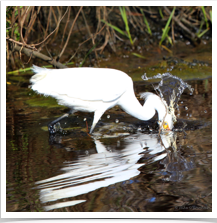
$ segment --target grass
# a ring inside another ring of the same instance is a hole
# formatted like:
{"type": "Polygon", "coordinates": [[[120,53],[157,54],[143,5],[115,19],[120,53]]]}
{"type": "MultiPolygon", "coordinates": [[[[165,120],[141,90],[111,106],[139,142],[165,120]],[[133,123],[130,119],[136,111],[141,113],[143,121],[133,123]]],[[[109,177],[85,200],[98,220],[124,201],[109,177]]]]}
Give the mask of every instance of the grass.
{"type": "Polygon", "coordinates": [[[125,29],[127,33],[127,35],[132,45],[133,45],[134,42],[133,41],[131,37],[130,31],[128,23],[126,11],[125,7],[119,7],[121,14],[123,20],[125,24],[125,29]]]}
{"type": "MultiPolygon", "coordinates": [[[[208,19],[207,18],[205,8],[204,6],[201,6],[201,10],[202,10],[204,16],[202,22],[201,22],[199,30],[197,34],[197,37],[200,38],[208,31],[209,31],[210,28],[209,27],[208,19]],[[202,28],[204,24],[204,21],[206,25],[206,29],[205,30],[201,32],[202,28]]],[[[212,23],[212,11],[208,12],[210,13],[210,20],[212,23]]]]}
{"type": "Polygon", "coordinates": [[[209,28],[209,24],[207,18],[205,8],[204,6],[201,6],[202,11],[204,16],[204,20],[206,24],[206,28],[208,29],[209,28]]]}
{"type": "MultiPolygon", "coordinates": [[[[33,68],[32,67],[28,67],[28,68],[21,69],[13,71],[7,72],[7,74],[15,74],[23,72],[29,71],[33,68]]],[[[46,65],[42,67],[46,68],[51,68],[54,66],[52,65],[46,65]]],[[[67,65],[70,65],[75,63],[73,62],[69,62],[71,63],[67,63],[67,65]]]]}
{"type": "Polygon", "coordinates": [[[134,43],[134,41],[133,41],[131,36],[129,27],[128,23],[126,10],[125,7],[119,7],[121,14],[123,20],[125,25],[125,32],[116,26],[113,25],[102,19],[101,21],[105,23],[105,24],[109,26],[121,34],[125,36],[129,39],[131,44],[133,45],[134,43]]]}
{"type": "MultiPolygon", "coordinates": [[[[175,8],[177,7],[174,7],[172,12],[171,13],[169,18],[163,30],[163,33],[161,39],[159,43],[160,46],[162,43],[166,38],[166,37],[170,40],[172,39],[168,38],[168,33],[170,29],[169,25],[170,25],[171,20],[175,11],[175,8]]],[[[171,42],[172,44],[172,41],[171,42]]]]}
{"type": "Polygon", "coordinates": [[[79,66],[80,67],[82,67],[84,63],[86,60],[86,59],[91,52],[95,49],[97,44],[96,44],[88,51],[83,60],[79,66]]]}
{"type": "Polygon", "coordinates": [[[145,23],[149,34],[152,35],[152,31],[151,30],[148,22],[143,11],[144,10],[140,10],[143,15],[144,23],[145,23]]]}
{"type": "Polygon", "coordinates": [[[147,58],[141,55],[136,53],[132,53],[132,55],[133,55],[140,58],[145,59],[147,58]]]}

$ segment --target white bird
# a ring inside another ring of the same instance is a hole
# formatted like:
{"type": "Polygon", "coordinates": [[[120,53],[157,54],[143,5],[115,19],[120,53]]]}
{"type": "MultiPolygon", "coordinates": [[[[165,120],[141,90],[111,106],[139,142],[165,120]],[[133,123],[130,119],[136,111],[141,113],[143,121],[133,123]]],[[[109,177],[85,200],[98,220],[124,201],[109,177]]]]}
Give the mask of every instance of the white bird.
{"type": "Polygon", "coordinates": [[[33,65],[32,69],[36,74],[29,80],[32,84],[31,88],[35,91],[46,96],[51,96],[57,99],[59,104],[71,108],[70,112],[53,121],[48,125],[50,134],[55,132],[54,125],[63,118],[77,111],[88,112],[94,112],[94,117],[90,133],[91,134],[97,123],[105,111],[117,105],[121,107],[124,111],[138,119],[145,121],[149,120],[154,116],[156,111],[158,112],[158,123],[161,129],[166,129],[171,130],[173,126],[172,116],[168,112],[168,108],[165,101],[158,96],[152,93],[142,93],[141,96],[145,101],[144,105],[142,106],[135,96],[132,79],[125,73],[116,69],[102,68],[76,68],[54,69],[49,69],[43,68],[33,65]]]}

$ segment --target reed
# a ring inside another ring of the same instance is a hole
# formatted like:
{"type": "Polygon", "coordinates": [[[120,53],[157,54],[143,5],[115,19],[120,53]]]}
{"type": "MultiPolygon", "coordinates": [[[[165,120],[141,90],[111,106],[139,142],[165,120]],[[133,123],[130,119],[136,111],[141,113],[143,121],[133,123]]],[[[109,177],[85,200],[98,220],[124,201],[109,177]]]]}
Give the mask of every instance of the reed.
{"type": "Polygon", "coordinates": [[[208,29],[209,28],[209,24],[207,18],[205,8],[204,6],[201,6],[202,11],[204,16],[204,20],[206,24],[206,28],[208,29]]]}
{"type": "MultiPolygon", "coordinates": [[[[177,7],[174,7],[172,12],[171,13],[169,18],[166,24],[164,29],[163,30],[162,36],[160,41],[159,44],[160,46],[162,43],[166,38],[167,37],[168,37],[168,33],[170,29],[169,25],[170,25],[171,20],[175,11],[175,8],[177,7]]],[[[170,39],[172,38],[167,38],[170,40],[172,40],[170,39]]],[[[171,42],[173,41],[171,41],[169,41],[171,42]]]]}
{"type": "Polygon", "coordinates": [[[148,22],[142,9],[140,10],[143,15],[144,23],[145,23],[149,34],[152,35],[152,31],[151,30],[148,22]]]}
{"type": "Polygon", "coordinates": [[[133,45],[134,42],[133,41],[131,37],[130,31],[128,23],[126,10],[125,7],[119,7],[121,14],[123,20],[125,24],[125,29],[127,33],[127,35],[132,45],[133,45]]]}

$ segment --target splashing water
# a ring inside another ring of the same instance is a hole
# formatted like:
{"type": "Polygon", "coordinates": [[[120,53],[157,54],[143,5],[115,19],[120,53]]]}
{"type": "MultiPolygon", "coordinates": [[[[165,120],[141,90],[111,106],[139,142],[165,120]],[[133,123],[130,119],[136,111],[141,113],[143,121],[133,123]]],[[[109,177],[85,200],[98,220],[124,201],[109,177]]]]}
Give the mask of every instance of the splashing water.
{"type": "Polygon", "coordinates": [[[160,97],[166,101],[168,107],[168,111],[170,115],[171,113],[173,120],[173,122],[176,122],[175,110],[179,111],[179,108],[178,103],[184,90],[187,88],[192,94],[194,90],[194,89],[180,78],[172,75],[173,74],[168,73],[158,74],[152,77],[147,77],[145,72],[145,74],[142,77],[143,80],[155,79],[159,79],[160,78],[161,80],[158,85],[154,86],[154,89],[158,92],[160,97]]]}

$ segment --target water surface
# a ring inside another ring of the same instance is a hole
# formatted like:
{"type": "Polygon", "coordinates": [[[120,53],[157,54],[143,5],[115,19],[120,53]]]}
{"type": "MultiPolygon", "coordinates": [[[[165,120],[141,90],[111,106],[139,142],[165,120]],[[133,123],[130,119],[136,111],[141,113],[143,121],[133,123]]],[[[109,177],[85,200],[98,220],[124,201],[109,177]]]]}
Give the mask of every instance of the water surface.
{"type": "MultiPolygon", "coordinates": [[[[105,112],[95,129],[91,137],[87,134],[86,120],[89,127],[92,123],[92,114],[78,112],[68,118],[61,121],[61,128],[65,129],[64,134],[58,134],[51,137],[46,129],[48,123],[69,110],[65,107],[58,106],[55,100],[38,95],[28,88],[31,73],[25,73],[7,76],[7,100],[6,109],[7,113],[6,122],[7,126],[6,133],[6,183],[7,211],[29,212],[38,211],[108,212],[143,211],[197,212],[199,211],[208,212],[212,211],[212,79],[210,75],[210,65],[196,65],[191,70],[197,69],[198,73],[204,73],[203,77],[184,79],[194,88],[194,92],[184,91],[179,102],[179,112],[174,132],[163,134],[159,137],[156,128],[156,116],[148,122],[142,122],[130,116],[117,107],[105,112]]],[[[151,84],[137,78],[138,73],[143,74],[140,68],[128,72],[135,78],[135,90],[136,94],[146,91],[154,91],[151,84]]],[[[154,67],[162,71],[167,68],[154,67]]]]}

